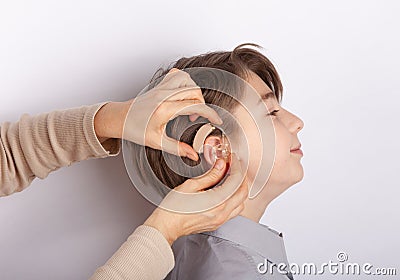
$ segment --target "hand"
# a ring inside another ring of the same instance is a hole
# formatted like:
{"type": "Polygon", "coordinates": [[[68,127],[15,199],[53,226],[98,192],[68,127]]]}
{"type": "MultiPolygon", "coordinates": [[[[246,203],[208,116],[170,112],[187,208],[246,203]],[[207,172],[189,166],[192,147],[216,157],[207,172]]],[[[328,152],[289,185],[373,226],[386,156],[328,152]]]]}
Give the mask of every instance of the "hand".
{"type": "Polygon", "coordinates": [[[118,138],[123,138],[130,141],[156,149],[161,149],[169,153],[181,156],[185,156],[197,161],[199,156],[190,145],[178,141],[167,136],[165,132],[165,128],[168,122],[178,115],[189,115],[190,120],[194,121],[197,117],[202,116],[217,124],[221,124],[223,122],[215,111],[205,104],[205,101],[200,88],[195,84],[188,73],[177,69],[172,69],[158,85],[144,94],[126,102],[112,102],[102,107],[96,115],[95,120],[95,127],[98,137],[107,138],[107,137],[118,138]]]}
{"type": "MultiPolygon", "coordinates": [[[[178,237],[195,233],[207,231],[211,231],[216,229],[228,220],[240,214],[244,207],[244,202],[248,196],[248,187],[246,178],[242,174],[239,161],[233,156],[233,160],[231,166],[231,172],[223,184],[206,191],[212,193],[211,195],[217,197],[224,193],[227,188],[237,187],[240,183],[241,185],[232,196],[221,204],[214,208],[201,213],[185,214],[172,212],[158,207],[154,211],[145,222],[144,225],[152,226],[161,232],[171,245],[178,237]]],[[[216,163],[211,171],[200,177],[192,179],[189,179],[174,189],[181,192],[192,193],[204,192],[205,189],[218,183],[223,178],[226,167],[224,160],[219,159],[216,163]]],[[[175,193],[171,191],[164,200],[169,199],[169,195],[175,193]]],[[[174,202],[179,203],[179,201],[174,202]]]]}

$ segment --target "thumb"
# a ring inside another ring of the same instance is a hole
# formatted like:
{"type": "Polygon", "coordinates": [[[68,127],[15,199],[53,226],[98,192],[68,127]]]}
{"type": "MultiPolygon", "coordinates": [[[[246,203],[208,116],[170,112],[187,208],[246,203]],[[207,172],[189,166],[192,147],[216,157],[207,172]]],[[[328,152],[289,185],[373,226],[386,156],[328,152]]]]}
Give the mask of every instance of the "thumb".
{"type": "Polygon", "coordinates": [[[221,181],[225,173],[227,166],[226,162],[222,159],[218,159],[211,170],[205,174],[197,178],[196,178],[191,179],[195,182],[194,192],[200,191],[206,189],[216,184],[221,181]]]}
{"type": "Polygon", "coordinates": [[[194,149],[188,144],[183,142],[181,142],[168,136],[164,133],[162,138],[161,149],[162,150],[168,153],[173,154],[178,156],[187,157],[194,161],[195,161],[199,160],[198,155],[194,149]]]}

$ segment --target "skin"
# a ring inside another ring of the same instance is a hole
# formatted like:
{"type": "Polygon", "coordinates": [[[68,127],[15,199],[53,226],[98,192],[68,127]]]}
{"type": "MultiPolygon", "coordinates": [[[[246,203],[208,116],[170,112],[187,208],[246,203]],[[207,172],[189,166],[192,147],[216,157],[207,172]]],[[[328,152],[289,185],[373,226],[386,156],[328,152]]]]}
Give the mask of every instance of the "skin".
{"type": "Polygon", "coordinates": [[[106,104],[99,110],[95,116],[94,123],[95,131],[98,138],[101,143],[105,141],[110,138],[122,138],[123,127],[125,118],[128,113],[130,107],[133,100],[130,100],[125,102],[110,102],[106,104]]]}
{"type": "MultiPolygon", "coordinates": [[[[257,196],[251,199],[247,197],[248,190],[247,181],[254,183],[255,175],[262,159],[259,155],[261,146],[257,134],[257,122],[261,127],[266,126],[272,121],[265,116],[256,118],[256,124],[247,111],[240,106],[236,108],[233,114],[244,129],[250,149],[249,164],[245,182],[232,197],[218,207],[204,213],[187,215],[173,213],[157,208],[150,217],[146,220],[145,224],[157,228],[165,237],[171,245],[179,236],[216,229],[226,221],[239,214],[256,222],[260,220],[270,202],[294,184],[302,180],[303,176],[303,168],[300,162],[301,155],[289,152],[300,144],[297,134],[303,128],[304,124],[302,120],[282,107],[275,98],[263,101],[269,112],[279,110],[275,116],[267,116],[272,119],[275,131],[276,154],[274,164],[269,179],[257,196]]],[[[133,100],[125,102],[111,102],[101,108],[95,118],[95,130],[102,142],[109,138],[122,138],[124,121],[133,100]]],[[[196,191],[201,191],[219,181],[223,176],[223,172],[214,168],[203,181],[188,180],[176,189],[183,191],[191,190],[196,186],[196,191]]],[[[260,97],[272,91],[255,73],[250,72],[247,80],[260,97]]],[[[219,142],[209,136],[205,141],[206,146],[214,145],[219,142]]],[[[165,124],[166,120],[156,120],[154,121],[165,124]]],[[[194,114],[189,117],[194,120],[197,116],[194,114]]],[[[193,94],[199,100],[197,91],[193,94]]],[[[186,152],[189,158],[190,152],[186,152]]]]}
{"type": "MultiPolygon", "coordinates": [[[[216,229],[228,220],[238,215],[244,208],[244,201],[248,196],[248,186],[245,180],[236,192],[225,202],[210,210],[198,213],[190,214],[175,213],[163,209],[159,207],[153,213],[145,222],[145,224],[156,228],[163,233],[170,245],[180,236],[207,231],[212,231],[216,229]]],[[[224,176],[227,166],[224,160],[218,159],[213,167],[209,172],[202,176],[186,180],[183,184],[175,188],[176,191],[187,193],[197,193],[218,183],[224,176]]],[[[219,189],[230,188],[230,186],[238,186],[243,177],[240,167],[240,163],[237,159],[233,159],[231,165],[230,174],[226,181],[221,185],[206,191],[218,195],[219,189]]],[[[171,198],[169,202],[176,203],[180,202],[181,197],[179,195],[175,201],[174,198],[175,192],[170,192],[164,201],[171,198]]]]}
{"type": "MultiPolygon", "coordinates": [[[[191,146],[165,137],[164,130],[165,126],[170,119],[177,114],[186,115],[193,121],[200,116],[208,118],[211,122],[218,123],[222,122],[216,112],[206,105],[200,90],[185,72],[173,68],[159,85],[141,97],[124,102],[110,102],[104,105],[96,114],[94,120],[95,131],[99,141],[103,142],[110,138],[122,138],[126,135],[130,136],[127,140],[161,150],[161,140],[167,143],[170,152],[198,160],[198,155],[191,146]],[[139,118],[148,113],[149,107],[155,109],[146,126],[146,131],[142,131],[142,120],[136,122],[135,115],[139,118]],[[130,121],[128,126],[130,131],[124,132],[125,120],[130,121]],[[141,143],[144,133],[148,134],[146,138],[148,142],[141,143]],[[169,99],[164,99],[165,93],[168,93],[169,99]]],[[[229,176],[230,180],[226,180],[220,189],[206,190],[212,195],[220,196],[224,188],[230,188],[230,186],[240,186],[232,196],[217,207],[201,213],[187,214],[174,213],[157,207],[144,224],[155,228],[162,233],[170,245],[180,236],[207,231],[214,230],[231,218],[239,214],[244,208],[244,201],[248,195],[248,188],[247,181],[241,182],[242,174],[239,161],[236,161],[236,167],[229,176]]],[[[193,193],[200,192],[220,182],[225,173],[226,163],[221,160],[216,162],[211,171],[200,177],[187,180],[175,189],[181,192],[193,193]]]]}
{"type": "MultiPolygon", "coordinates": [[[[260,129],[266,128],[272,120],[275,130],[275,145],[276,151],[274,164],[269,178],[259,194],[252,199],[248,198],[244,201],[245,206],[240,215],[248,218],[256,222],[260,220],[270,202],[281,194],[291,186],[302,180],[304,173],[301,162],[300,162],[302,155],[290,152],[300,144],[298,137],[298,133],[304,126],[303,121],[298,117],[282,107],[273,95],[272,99],[263,100],[269,112],[280,110],[275,115],[256,117],[256,121],[259,125],[260,129]]],[[[257,127],[248,112],[243,107],[238,106],[233,113],[236,118],[243,128],[250,148],[249,153],[249,165],[246,176],[250,182],[257,184],[257,182],[253,182],[257,169],[262,158],[259,156],[261,153],[257,127]]],[[[250,72],[247,80],[260,97],[272,91],[259,76],[252,72],[250,72]]],[[[213,137],[209,137],[205,140],[205,144],[213,146],[217,141],[213,137]]],[[[263,164],[259,172],[263,172],[263,164]]]]}
{"type": "Polygon", "coordinates": [[[195,161],[198,159],[198,155],[190,145],[178,141],[167,136],[165,132],[165,128],[169,120],[179,115],[188,115],[192,122],[200,116],[207,118],[210,122],[221,125],[222,121],[216,112],[210,107],[206,105],[201,90],[194,82],[188,73],[173,68],[163,79],[157,86],[151,89],[144,94],[125,102],[111,102],[102,107],[96,115],[94,121],[95,130],[101,143],[109,138],[123,138],[132,142],[177,155],[190,158],[195,161]]]}

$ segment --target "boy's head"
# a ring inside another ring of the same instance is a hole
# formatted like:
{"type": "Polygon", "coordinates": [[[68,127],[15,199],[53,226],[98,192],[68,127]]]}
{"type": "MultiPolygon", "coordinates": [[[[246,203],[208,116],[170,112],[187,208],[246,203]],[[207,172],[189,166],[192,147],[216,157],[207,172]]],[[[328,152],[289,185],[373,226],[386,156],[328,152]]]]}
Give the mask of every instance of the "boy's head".
{"type": "MultiPolygon", "coordinates": [[[[187,58],[181,58],[167,69],[158,71],[153,78],[154,80],[163,76],[172,68],[182,69],[198,67],[206,67],[224,70],[238,76],[247,82],[256,95],[260,102],[272,114],[256,115],[253,108],[246,108],[239,100],[244,100],[248,98],[245,92],[237,91],[232,96],[215,90],[207,89],[202,89],[203,96],[207,104],[212,104],[225,110],[233,115],[237,124],[231,123],[223,118],[224,122],[224,132],[234,135],[239,125],[246,136],[249,163],[246,175],[251,183],[258,189],[262,190],[262,195],[270,201],[291,186],[303,178],[303,170],[300,162],[301,154],[290,152],[300,145],[297,135],[304,125],[300,119],[280,106],[282,98],[282,84],[275,68],[269,59],[256,50],[246,46],[259,47],[253,44],[246,44],[236,47],[232,52],[213,52],[187,58]],[[257,135],[267,130],[274,132],[275,140],[270,146],[270,150],[263,150],[264,145],[260,143],[260,139],[257,135]],[[268,182],[258,182],[256,177],[259,172],[270,172],[268,182]],[[269,161],[264,159],[265,155],[269,157],[269,161]]],[[[187,178],[171,170],[165,160],[161,151],[146,147],[146,153],[147,159],[154,173],[161,182],[171,188],[183,183],[187,178]]],[[[196,124],[191,126],[182,133],[177,131],[188,122],[187,117],[178,117],[170,122],[166,129],[168,135],[192,146],[196,132],[203,124],[196,124]]],[[[215,146],[221,143],[221,131],[216,128],[204,141],[205,147],[215,146]]],[[[183,162],[191,166],[200,164],[184,157],[183,162]]],[[[210,157],[205,156],[199,159],[211,165],[210,157]]],[[[228,91],[232,85],[227,84],[228,91]]],[[[205,76],[208,80],[214,78],[205,76]]]]}

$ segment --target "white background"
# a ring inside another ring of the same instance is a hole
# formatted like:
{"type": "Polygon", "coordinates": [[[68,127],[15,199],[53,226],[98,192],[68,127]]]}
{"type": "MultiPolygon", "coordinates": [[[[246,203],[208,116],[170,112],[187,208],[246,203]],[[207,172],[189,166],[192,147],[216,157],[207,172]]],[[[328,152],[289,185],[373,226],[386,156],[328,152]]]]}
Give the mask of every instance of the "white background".
{"type": "MultiPolygon", "coordinates": [[[[399,271],[400,230],[398,212],[400,157],[398,75],[400,42],[398,34],[400,19],[398,1],[250,1],[149,1],[142,3],[131,1],[0,1],[0,121],[17,121],[22,113],[34,114],[110,100],[121,101],[132,97],[145,86],[156,69],[179,58],[215,50],[231,50],[240,43],[253,42],[263,46],[266,54],[276,65],[284,84],[283,106],[303,119],[305,126],[299,135],[303,148],[304,180],[294,186],[271,204],[261,221],[283,232],[289,261],[293,263],[313,262],[317,264],[336,260],[338,251],[347,252],[350,262],[369,262],[376,267],[395,267],[399,271]]],[[[151,204],[141,198],[129,181],[121,156],[81,162],[53,173],[45,180],[36,179],[26,191],[0,199],[0,279],[86,279],[105,262],[152,210],[151,204]]],[[[368,279],[362,276],[331,276],[327,273],[323,279],[368,279]]],[[[396,279],[392,277],[376,276],[369,279],[396,279]]],[[[313,276],[297,276],[296,279],[309,279],[313,276]]]]}

